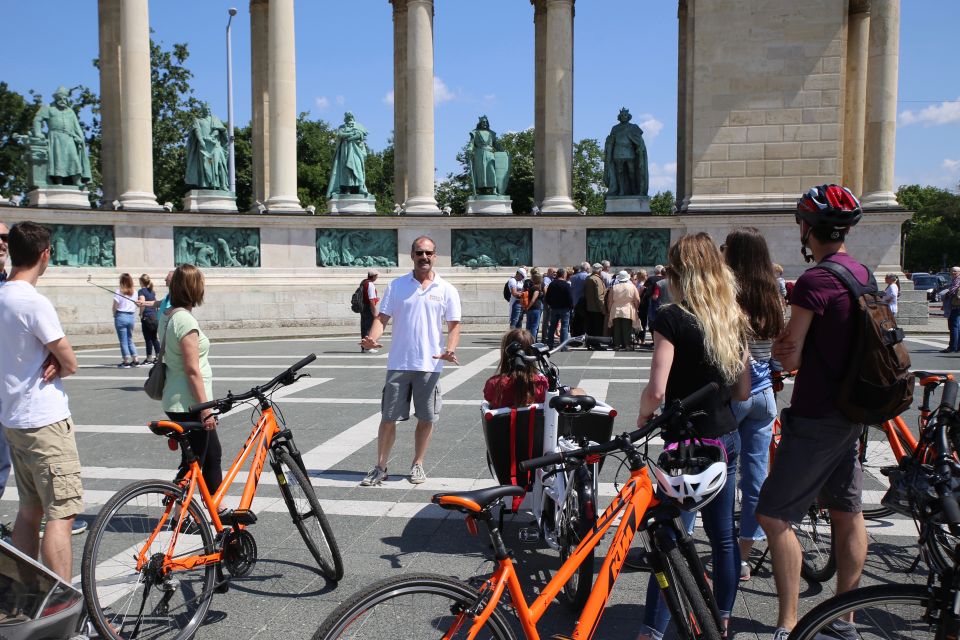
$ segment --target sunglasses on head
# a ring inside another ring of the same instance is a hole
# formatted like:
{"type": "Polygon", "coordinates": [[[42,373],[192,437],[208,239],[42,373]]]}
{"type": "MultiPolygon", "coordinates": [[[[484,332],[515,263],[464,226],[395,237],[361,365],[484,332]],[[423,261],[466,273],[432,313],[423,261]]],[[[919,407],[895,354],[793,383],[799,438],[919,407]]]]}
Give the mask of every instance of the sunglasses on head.
{"type": "Polygon", "coordinates": [[[435,251],[429,250],[415,250],[414,253],[417,256],[431,256],[435,255],[435,251]]]}

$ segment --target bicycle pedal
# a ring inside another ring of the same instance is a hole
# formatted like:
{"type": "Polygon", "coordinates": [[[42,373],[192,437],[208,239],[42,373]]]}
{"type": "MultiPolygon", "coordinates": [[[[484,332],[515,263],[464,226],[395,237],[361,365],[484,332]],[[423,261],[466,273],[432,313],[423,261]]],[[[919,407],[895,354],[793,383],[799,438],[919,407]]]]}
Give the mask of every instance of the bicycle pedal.
{"type": "Polygon", "coordinates": [[[221,523],[226,526],[235,526],[239,525],[248,526],[257,523],[257,516],[253,511],[245,509],[238,509],[236,510],[232,510],[220,516],[221,523]]]}
{"type": "Polygon", "coordinates": [[[534,543],[539,542],[541,536],[539,530],[536,528],[523,528],[519,530],[518,536],[521,541],[527,543],[534,543]]]}

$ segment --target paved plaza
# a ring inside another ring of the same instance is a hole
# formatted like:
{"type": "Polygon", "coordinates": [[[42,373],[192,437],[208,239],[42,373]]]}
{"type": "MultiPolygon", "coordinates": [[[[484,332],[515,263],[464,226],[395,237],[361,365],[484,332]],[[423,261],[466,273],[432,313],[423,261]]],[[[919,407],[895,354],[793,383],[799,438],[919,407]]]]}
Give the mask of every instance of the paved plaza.
{"type": "MultiPolygon", "coordinates": [[[[405,479],[412,458],[413,424],[401,423],[387,485],[375,489],[356,486],[374,461],[386,353],[361,355],[354,338],[294,339],[215,343],[211,348],[215,395],[242,391],[263,382],[312,351],[318,355],[304,379],[274,395],[302,451],[316,491],[333,526],[345,560],[346,576],[336,587],[321,577],[280,502],[275,478],[266,470],[254,508],[260,520],[251,529],[260,550],[260,561],[248,577],[234,581],[228,594],[216,595],[199,639],[308,638],[335,605],[375,579],[401,572],[428,571],[465,578],[491,571],[486,537],[470,538],[460,514],[445,512],[427,503],[435,491],[474,489],[492,484],[485,460],[478,407],[482,386],[497,364],[499,334],[466,334],[458,350],[461,367],[447,366],[443,374],[444,408],[425,465],[430,480],[416,487],[405,479]]],[[[80,351],[80,372],[65,382],[78,432],[86,502],[83,518],[90,521],[114,492],[131,481],[150,478],[172,479],[179,456],[143,425],[162,416],[158,402],[150,401],[140,389],[147,369],[119,370],[117,348],[80,351]]],[[[565,383],[578,385],[619,410],[618,430],[632,429],[638,411],[640,384],[648,378],[650,352],[619,353],[577,350],[557,355],[565,383]]],[[[923,572],[903,573],[916,557],[913,521],[895,518],[870,524],[871,544],[865,582],[923,582],[923,572]]],[[[738,639],[768,638],[777,614],[772,577],[767,566],[741,587],[732,625],[738,639]]],[[[648,576],[626,569],[596,635],[607,640],[634,639],[648,576]]],[[[512,548],[529,598],[559,564],[556,554],[541,545],[521,542],[516,534],[530,519],[522,514],[506,524],[505,539],[512,548]]],[[[937,353],[947,344],[944,335],[923,335],[908,340],[915,368],[960,372],[960,358],[937,353]]],[[[219,423],[226,466],[249,432],[250,411],[240,408],[219,423]]],[[[552,608],[541,626],[542,637],[571,630],[575,619],[560,603],[552,608]]],[[[832,585],[802,584],[801,594],[804,611],[831,595],[832,585]]],[[[601,477],[601,495],[610,500],[618,465],[607,463],[601,477]]],[[[11,486],[0,505],[0,521],[11,521],[16,509],[16,491],[11,486]]],[[[85,535],[74,537],[74,564],[78,572],[85,535]]],[[[881,481],[868,477],[866,490],[883,491],[881,481]]],[[[236,485],[230,493],[236,502],[243,486],[236,485]]]]}

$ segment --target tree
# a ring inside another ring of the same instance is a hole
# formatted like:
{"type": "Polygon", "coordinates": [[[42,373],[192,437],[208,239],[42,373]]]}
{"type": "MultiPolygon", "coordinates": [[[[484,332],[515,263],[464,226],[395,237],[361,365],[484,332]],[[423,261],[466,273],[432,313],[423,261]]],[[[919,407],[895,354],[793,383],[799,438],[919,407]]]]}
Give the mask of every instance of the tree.
{"type": "Polygon", "coordinates": [[[25,147],[14,136],[26,134],[30,131],[33,116],[41,104],[41,97],[35,94],[31,96],[32,100],[28,101],[18,92],[10,90],[7,83],[0,81],[0,196],[5,197],[24,195],[27,188],[27,165],[24,159],[25,147]]]}
{"type": "Polygon", "coordinates": [[[249,211],[253,205],[253,179],[252,128],[250,124],[243,127],[235,128],[234,133],[235,167],[237,206],[241,212],[249,211]]]}
{"type": "Polygon", "coordinates": [[[650,199],[650,210],[653,215],[672,215],[676,205],[674,195],[670,190],[662,192],[658,192],[650,199]]]}
{"type": "Polygon", "coordinates": [[[904,225],[906,238],[904,262],[904,268],[910,271],[924,271],[946,267],[960,263],[960,196],[943,189],[931,186],[906,185],[900,187],[897,192],[897,198],[901,205],[914,212],[913,219],[904,225]]]}
{"type": "Polygon", "coordinates": [[[576,143],[574,147],[573,168],[573,197],[575,205],[578,209],[586,207],[588,215],[602,215],[605,210],[604,196],[606,189],[603,179],[604,175],[603,166],[603,152],[597,140],[587,138],[576,143]]]}
{"type": "Polygon", "coordinates": [[[534,131],[531,127],[523,131],[506,133],[498,138],[504,150],[510,155],[511,163],[511,174],[507,194],[511,199],[514,213],[531,213],[534,202],[534,131]]]}
{"type": "Polygon", "coordinates": [[[321,120],[310,120],[307,111],[299,114],[297,121],[297,163],[298,197],[303,208],[313,204],[320,212],[326,209],[326,191],[332,169],[336,140],[335,133],[329,124],[321,120]]]}

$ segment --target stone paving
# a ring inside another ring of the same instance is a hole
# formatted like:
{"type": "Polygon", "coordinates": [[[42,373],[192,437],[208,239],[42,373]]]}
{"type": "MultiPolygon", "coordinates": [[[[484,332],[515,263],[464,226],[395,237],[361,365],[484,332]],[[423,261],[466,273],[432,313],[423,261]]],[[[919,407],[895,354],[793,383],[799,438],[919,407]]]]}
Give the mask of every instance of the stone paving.
{"type": "MultiPolygon", "coordinates": [[[[317,492],[335,530],[346,564],[346,575],[339,585],[328,584],[316,571],[308,553],[287,515],[273,510],[259,514],[259,522],[251,528],[260,549],[260,561],[248,577],[233,582],[230,593],[216,596],[199,639],[308,638],[335,605],[374,579],[404,571],[430,571],[464,578],[491,571],[486,539],[469,537],[460,514],[438,513],[426,503],[434,492],[490,485],[478,410],[481,387],[496,365],[499,334],[466,335],[458,352],[462,365],[444,370],[444,410],[425,463],[430,480],[415,487],[405,479],[412,454],[412,425],[401,423],[387,485],[379,488],[363,488],[356,485],[374,461],[380,395],[387,353],[361,355],[353,338],[273,339],[256,342],[220,342],[211,347],[215,394],[245,390],[268,379],[308,353],[315,352],[319,359],[306,369],[313,376],[283,391],[278,403],[301,448],[317,492]]],[[[133,480],[148,478],[172,478],[178,457],[143,425],[161,416],[159,403],[149,400],[140,389],[147,370],[117,370],[117,348],[82,351],[80,372],[66,383],[76,423],[87,503],[84,519],[91,520],[112,493],[133,480]]],[[[566,384],[578,384],[619,410],[618,429],[632,428],[638,410],[640,385],[648,376],[651,354],[574,351],[557,356],[566,384]]],[[[865,581],[923,582],[923,572],[903,573],[917,555],[911,522],[892,519],[870,525],[871,546],[865,581]]],[[[773,581],[767,565],[741,586],[732,625],[738,639],[769,638],[776,612],[773,581]]],[[[635,638],[647,576],[627,570],[622,574],[596,637],[613,640],[635,638]]],[[[556,554],[541,545],[521,542],[516,533],[530,521],[527,514],[508,520],[504,537],[514,551],[527,595],[531,598],[559,564],[556,554]]],[[[960,371],[960,358],[936,353],[946,344],[943,335],[913,336],[909,340],[916,368],[960,371]]],[[[237,411],[220,423],[226,465],[245,439],[250,425],[249,411],[237,411]]],[[[557,603],[541,623],[541,636],[571,631],[575,617],[557,603]]],[[[834,586],[802,583],[801,606],[804,611],[831,595],[834,586]]],[[[9,490],[0,504],[0,521],[11,521],[16,509],[16,490],[9,490]]],[[[609,500],[618,465],[606,464],[601,477],[601,495],[609,500]]],[[[278,497],[276,484],[267,472],[257,496],[278,497]]],[[[85,535],[73,538],[77,574],[85,535]]],[[[882,492],[880,481],[872,477],[868,489],[882,492]]],[[[236,501],[242,488],[238,484],[228,494],[236,501]]]]}

